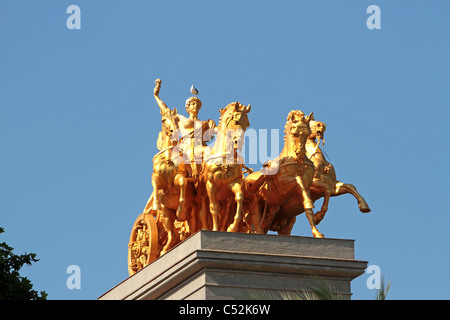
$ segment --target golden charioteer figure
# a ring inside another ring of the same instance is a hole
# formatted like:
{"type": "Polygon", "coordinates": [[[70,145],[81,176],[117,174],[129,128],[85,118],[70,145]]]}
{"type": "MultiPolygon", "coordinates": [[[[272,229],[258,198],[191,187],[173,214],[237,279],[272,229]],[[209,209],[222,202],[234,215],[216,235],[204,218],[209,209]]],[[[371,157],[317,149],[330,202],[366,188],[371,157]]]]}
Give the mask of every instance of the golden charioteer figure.
{"type": "MultiPolygon", "coordinates": [[[[324,140],[326,124],[315,120],[313,114],[305,115],[300,109],[289,112],[284,129],[284,146],[278,157],[267,162],[262,170],[255,172],[247,167],[241,153],[246,129],[250,127],[249,116],[251,106],[233,102],[219,109],[220,117],[217,125],[212,119],[204,121],[197,118],[203,102],[196,96],[189,97],[185,104],[188,117],[179,114],[176,108],[171,109],[159,98],[162,80],[156,79],[154,90],[154,96],[160,110],[162,125],[157,141],[158,152],[153,158],[152,185],[153,191],[142,213],[136,219],[131,232],[128,249],[128,269],[131,276],[168,251],[175,245],[200,230],[206,230],[266,234],[270,230],[282,235],[290,235],[298,214],[305,213],[314,237],[320,238],[325,236],[316,228],[327,212],[330,197],[350,193],[356,198],[361,212],[370,212],[369,206],[353,185],[338,181],[334,168],[326,159],[320,147],[324,140]],[[323,204],[319,211],[314,213],[314,202],[323,197],[323,204]],[[215,138],[211,146],[206,145],[215,138]]],[[[198,92],[192,85],[190,92],[197,96],[198,92]]]]}

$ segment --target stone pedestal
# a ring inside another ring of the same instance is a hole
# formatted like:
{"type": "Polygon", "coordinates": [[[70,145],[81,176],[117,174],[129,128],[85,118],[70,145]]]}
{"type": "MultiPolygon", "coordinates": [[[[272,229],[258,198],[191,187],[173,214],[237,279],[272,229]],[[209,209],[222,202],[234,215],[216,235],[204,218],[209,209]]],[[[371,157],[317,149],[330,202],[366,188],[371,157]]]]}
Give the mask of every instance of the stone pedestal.
{"type": "Polygon", "coordinates": [[[330,239],[318,239],[307,237],[250,234],[204,231],[200,231],[181,243],[146,267],[102,295],[99,299],[104,300],[128,299],[132,300],[183,299],[208,300],[225,299],[269,299],[283,293],[295,293],[302,290],[308,290],[315,285],[317,278],[330,282],[342,299],[351,299],[351,281],[363,273],[367,265],[366,261],[354,260],[354,240],[330,239]]]}

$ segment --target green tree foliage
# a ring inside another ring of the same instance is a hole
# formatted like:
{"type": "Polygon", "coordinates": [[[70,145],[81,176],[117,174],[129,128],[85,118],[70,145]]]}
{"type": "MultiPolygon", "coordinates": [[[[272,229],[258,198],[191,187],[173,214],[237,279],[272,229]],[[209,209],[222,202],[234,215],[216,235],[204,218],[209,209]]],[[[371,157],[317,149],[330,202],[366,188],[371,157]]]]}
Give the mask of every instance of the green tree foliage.
{"type": "MultiPolygon", "coordinates": [[[[29,279],[20,276],[19,271],[25,263],[30,266],[33,262],[37,262],[36,254],[32,253],[19,255],[13,254],[13,248],[9,246],[3,241],[0,245],[0,300],[46,300],[47,294],[44,290],[39,293],[33,289],[33,286],[29,279]]],[[[0,234],[4,232],[4,229],[0,227],[0,234]]]]}

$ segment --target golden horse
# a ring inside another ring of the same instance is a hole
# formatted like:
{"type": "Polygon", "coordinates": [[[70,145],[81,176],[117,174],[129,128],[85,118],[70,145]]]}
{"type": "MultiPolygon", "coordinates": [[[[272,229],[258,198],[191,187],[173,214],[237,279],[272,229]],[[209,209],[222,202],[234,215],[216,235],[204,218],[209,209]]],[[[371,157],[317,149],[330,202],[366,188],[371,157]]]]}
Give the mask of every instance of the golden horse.
{"type": "Polygon", "coordinates": [[[249,214],[252,220],[252,224],[260,224],[264,234],[271,230],[276,231],[281,235],[290,235],[296,216],[304,212],[310,224],[314,237],[322,238],[323,234],[318,231],[314,222],[313,203],[310,194],[310,188],[313,182],[315,171],[314,164],[307,158],[305,147],[306,141],[311,132],[309,125],[312,118],[312,113],[306,117],[303,112],[298,110],[294,110],[289,113],[285,127],[284,147],[279,156],[275,159],[268,162],[262,171],[254,172],[245,178],[248,192],[258,194],[259,202],[254,212],[249,214]]]}
{"type": "Polygon", "coordinates": [[[243,160],[239,153],[242,147],[244,140],[244,132],[250,125],[247,114],[251,111],[251,105],[245,106],[238,102],[228,104],[225,108],[220,109],[221,116],[216,130],[217,134],[209,156],[204,159],[199,184],[197,191],[201,199],[201,207],[200,218],[202,225],[202,229],[206,229],[211,230],[210,221],[208,217],[212,218],[212,231],[223,231],[236,232],[238,230],[242,215],[242,208],[244,197],[244,185],[243,168],[246,168],[243,160]],[[230,225],[232,211],[235,211],[234,217],[230,225]]]}
{"type": "Polygon", "coordinates": [[[344,183],[337,180],[335,171],[333,165],[326,160],[324,155],[319,146],[321,141],[324,141],[324,134],[327,126],[322,122],[313,120],[309,123],[312,131],[306,142],[306,153],[309,159],[314,163],[315,169],[315,174],[313,182],[311,186],[311,194],[313,201],[323,197],[323,203],[320,211],[316,212],[314,216],[314,221],[316,225],[320,223],[324,217],[328,209],[329,200],[331,196],[336,196],[348,193],[352,194],[357,200],[360,211],[366,213],[371,211],[367,203],[357,190],[353,185],[344,183]]]}
{"type": "Polygon", "coordinates": [[[160,233],[160,256],[169,250],[177,243],[182,240],[178,230],[176,231],[174,226],[175,222],[186,221],[190,216],[191,212],[195,206],[195,189],[193,184],[189,183],[188,172],[181,153],[176,147],[178,143],[179,121],[176,109],[165,108],[161,109],[162,121],[162,130],[158,139],[158,148],[161,150],[153,157],[153,168],[152,179],[153,193],[146,206],[143,213],[150,212],[157,212],[157,220],[161,222],[163,228],[167,234],[160,233]]]}

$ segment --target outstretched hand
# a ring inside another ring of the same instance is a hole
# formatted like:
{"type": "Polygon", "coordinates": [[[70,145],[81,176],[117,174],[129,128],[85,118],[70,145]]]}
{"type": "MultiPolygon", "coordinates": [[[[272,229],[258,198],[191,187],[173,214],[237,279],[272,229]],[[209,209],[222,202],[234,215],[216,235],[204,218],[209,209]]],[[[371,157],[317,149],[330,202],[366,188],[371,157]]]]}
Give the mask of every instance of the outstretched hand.
{"type": "Polygon", "coordinates": [[[157,96],[159,95],[159,93],[161,86],[161,79],[156,79],[155,82],[154,95],[157,96]]]}

